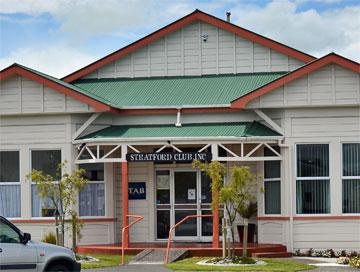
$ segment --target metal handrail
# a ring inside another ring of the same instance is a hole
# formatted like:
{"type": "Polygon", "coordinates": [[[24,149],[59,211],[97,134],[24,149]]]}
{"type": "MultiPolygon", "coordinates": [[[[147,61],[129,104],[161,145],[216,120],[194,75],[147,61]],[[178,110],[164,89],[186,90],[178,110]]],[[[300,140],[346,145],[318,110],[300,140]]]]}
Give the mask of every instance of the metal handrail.
{"type": "Polygon", "coordinates": [[[127,217],[132,218],[137,218],[137,219],[126,226],[122,228],[122,266],[125,262],[124,259],[124,255],[125,251],[124,244],[125,234],[125,230],[129,228],[133,225],[135,224],[144,218],[144,216],[138,215],[126,215],[127,217]]]}
{"type": "Polygon", "coordinates": [[[172,226],[169,231],[169,235],[167,245],[166,253],[164,263],[167,264],[168,262],[170,247],[170,246],[172,235],[173,230],[178,226],[190,218],[207,217],[213,217],[212,213],[207,215],[189,215],[184,218],[177,223],[172,226]]]}

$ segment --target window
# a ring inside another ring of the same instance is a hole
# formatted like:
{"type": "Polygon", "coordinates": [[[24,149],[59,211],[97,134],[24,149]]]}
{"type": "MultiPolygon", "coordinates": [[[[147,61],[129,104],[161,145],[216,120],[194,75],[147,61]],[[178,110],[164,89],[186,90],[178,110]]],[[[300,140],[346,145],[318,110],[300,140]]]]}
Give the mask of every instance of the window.
{"type": "MultiPolygon", "coordinates": [[[[281,174],[280,169],[280,161],[264,161],[264,190],[265,190],[264,194],[265,214],[281,214],[281,185],[280,178],[281,174]]],[[[274,153],[268,148],[264,148],[264,156],[274,156],[274,153]]],[[[272,147],[275,151],[280,152],[279,147],[272,147]]]]}
{"type": "Polygon", "coordinates": [[[360,213],[360,143],[351,143],[347,144],[343,144],[342,153],[342,162],[343,166],[342,181],[342,185],[343,213],[360,213]]]}
{"type": "Polygon", "coordinates": [[[0,243],[20,243],[20,234],[16,231],[8,224],[0,220],[0,243]]]}
{"type": "MultiPolygon", "coordinates": [[[[61,162],[61,150],[32,150],[31,155],[31,168],[37,170],[41,171],[45,174],[50,175],[56,180],[56,178],[60,178],[61,174],[57,170],[58,164],[62,163],[61,162]]],[[[51,200],[47,198],[40,198],[36,189],[36,184],[32,184],[31,193],[32,191],[32,217],[50,217],[55,216],[56,210],[51,200]]]]}
{"type": "Polygon", "coordinates": [[[105,216],[105,194],[104,171],[104,163],[95,163],[93,164],[83,164],[79,165],[79,168],[86,170],[85,177],[91,181],[80,191],[79,196],[79,216],[105,216]]]}
{"type": "Polygon", "coordinates": [[[297,175],[296,180],[296,208],[298,214],[321,214],[330,213],[330,194],[329,161],[329,144],[300,144],[296,146],[297,161],[296,159],[296,171],[297,175]]]}
{"type": "Polygon", "coordinates": [[[0,151],[0,215],[13,218],[16,217],[20,217],[21,213],[21,205],[20,184],[20,180],[19,151],[0,151]]]}

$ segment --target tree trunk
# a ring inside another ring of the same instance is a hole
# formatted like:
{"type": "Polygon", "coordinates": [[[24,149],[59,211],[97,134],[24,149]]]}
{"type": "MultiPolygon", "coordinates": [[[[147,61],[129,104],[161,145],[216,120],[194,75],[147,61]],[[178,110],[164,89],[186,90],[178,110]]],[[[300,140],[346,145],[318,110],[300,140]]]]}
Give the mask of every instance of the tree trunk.
{"type": "Polygon", "coordinates": [[[247,251],[248,235],[248,219],[246,218],[244,218],[244,224],[243,241],[243,252],[242,256],[245,257],[247,257],[247,251]]]}
{"type": "Polygon", "coordinates": [[[76,224],[74,220],[74,217],[72,220],[72,249],[74,253],[76,251],[77,241],[77,235],[76,224]]]}

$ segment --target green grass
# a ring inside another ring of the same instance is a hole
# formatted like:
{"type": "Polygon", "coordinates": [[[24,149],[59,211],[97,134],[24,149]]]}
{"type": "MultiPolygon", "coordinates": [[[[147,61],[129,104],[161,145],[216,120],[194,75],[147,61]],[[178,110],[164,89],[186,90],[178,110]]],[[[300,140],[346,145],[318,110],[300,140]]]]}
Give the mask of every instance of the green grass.
{"type": "Polygon", "coordinates": [[[178,261],[167,265],[168,269],[187,271],[263,271],[290,272],[306,270],[314,269],[316,267],[314,266],[304,264],[294,261],[288,260],[278,259],[260,258],[267,263],[266,265],[252,266],[245,266],[241,267],[237,266],[213,266],[215,267],[200,265],[195,264],[201,260],[209,259],[209,257],[206,258],[202,257],[200,258],[190,258],[178,261]]]}
{"type": "MultiPolygon", "coordinates": [[[[82,263],[81,266],[82,269],[99,268],[104,267],[119,266],[121,262],[121,255],[113,255],[95,254],[83,254],[81,255],[90,256],[96,258],[100,260],[100,262],[86,263],[82,263]]],[[[133,257],[133,255],[125,255],[125,261],[126,263],[130,261],[133,257]]]]}

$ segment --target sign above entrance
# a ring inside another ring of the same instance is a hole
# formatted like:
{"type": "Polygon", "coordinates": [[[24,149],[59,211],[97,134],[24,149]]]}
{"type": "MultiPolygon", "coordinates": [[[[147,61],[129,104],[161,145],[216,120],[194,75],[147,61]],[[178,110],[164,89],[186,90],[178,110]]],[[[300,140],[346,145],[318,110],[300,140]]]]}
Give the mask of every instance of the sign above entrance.
{"type": "Polygon", "coordinates": [[[158,152],[160,153],[128,153],[126,156],[126,160],[131,162],[132,161],[143,161],[166,162],[190,162],[194,160],[205,161],[211,161],[212,157],[212,154],[207,152],[182,152],[162,153],[158,152]]]}

